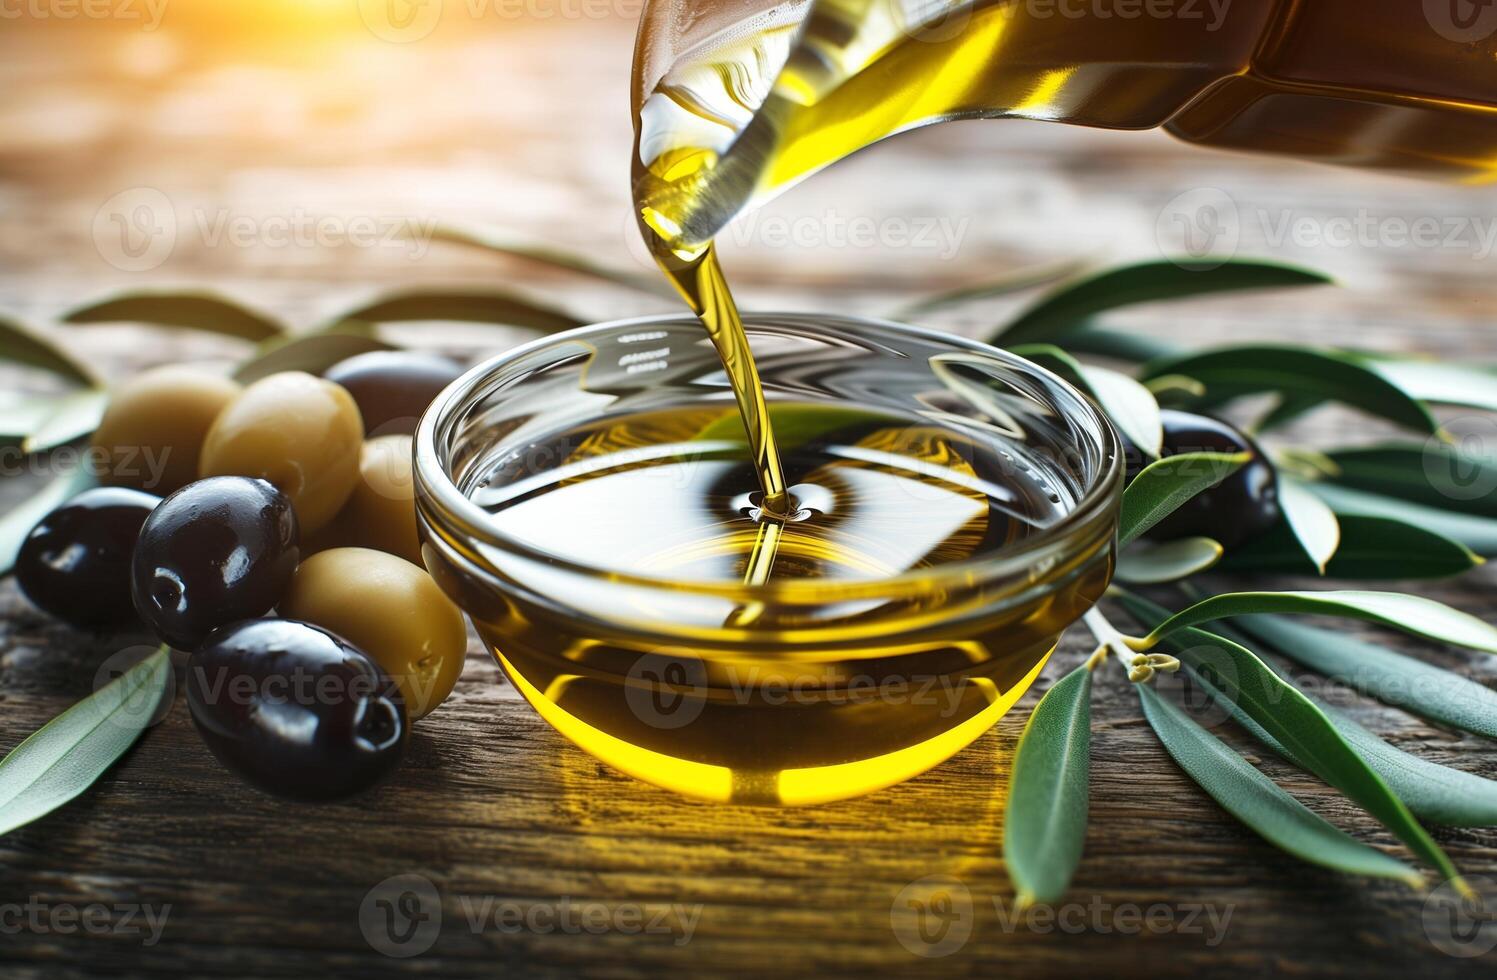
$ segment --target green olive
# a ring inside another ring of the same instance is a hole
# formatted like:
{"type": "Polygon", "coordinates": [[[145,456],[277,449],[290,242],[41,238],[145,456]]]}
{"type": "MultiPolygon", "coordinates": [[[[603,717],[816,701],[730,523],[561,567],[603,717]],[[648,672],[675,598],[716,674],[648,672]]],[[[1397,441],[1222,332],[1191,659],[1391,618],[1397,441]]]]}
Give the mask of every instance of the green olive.
{"type": "Polygon", "coordinates": [[[394,555],[368,549],[349,547],[320,552],[301,563],[279,608],[281,616],[314,624],[339,635],[371,656],[399,686],[412,720],[425,716],[448,697],[461,674],[467,647],[466,627],[460,611],[422,568],[394,555]]]}
{"type": "Polygon", "coordinates": [[[242,392],[242,387],[232,379],[203,369],[182,365],[172,365],[144,371],[113,389],[107,408],[91,442],[103,454],[101,482],[145,490],[162,497],[198,479],[200,455],[206,436],[220,412],[242,392]]]}
{"type": "Polygon", "coordinates": [[[338,518],[327,530],[325,547],[348,545],[370,548],[399,556],[419,566],[424,565],[417,528],[412,471],[412,437],[408,435],[389,435],[365,441],[361,456],[359,480],[338,518]]]}
{"type": "Polygon", "coordinates": [[[273,374],[249,386],[223,410],[209,431],[202,452],[199,473],[203,477],[226,475],[254,477],[266,480],[289,496],[304,535],[317,531],[336,516],[359,480],[359,462],[363,438],[363,421],[351,396],[337,385],[301,372],[273,374]]]}

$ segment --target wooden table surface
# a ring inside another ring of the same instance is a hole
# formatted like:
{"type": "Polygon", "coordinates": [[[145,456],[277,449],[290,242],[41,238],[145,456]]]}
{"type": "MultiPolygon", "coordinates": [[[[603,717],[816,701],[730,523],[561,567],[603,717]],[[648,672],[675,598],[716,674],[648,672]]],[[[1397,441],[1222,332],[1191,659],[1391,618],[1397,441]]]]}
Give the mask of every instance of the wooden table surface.
{"type": "MultiPolygon", "coordinates": [[[[1152,737],[1126,680],[1110,668],[1097,676],[1091,824],[1083,863],[1059,921],[1016,920],[1000,853],[1009,760],[1035,694],[956,759],[909,783],[851,803],[778,811],[687,802],[614,773],[562,741],[521,701],[476,641],[452,701],[416,727],[407,763],[387,785],[352,804],[314,808],[278,802],[248,789],[209,758],[181,705],[74,805],[0,840],[0,974],[39,978],[107,972],[192,976],[408,973],[441,976],[698,973],[1201,974],[1453,975],[1493,964],[1439,952],[1425,898],[1395,884],[1348,879],[1295,862],[1247,832],[1185,778],[1152,737]],[[423,957],[384,956],[374,901],[405,891],[415,874],[437,889],[439,926],[423,957]],[[928,948],[911,929],[907,903],[935,875],[963,885],[971,938],[928,948]],[[113,916],[108,934],[67,933],[45,915],[94,903],[170,910],[157,943],[113,916]],[[42,925],[19,924],[15,907],[44,909],[42,925]]],[[[352,29],[288,40],[269,31],[213,40],[190,30],[7,25],[0,42],[0,310],[56,333],[111,378],[150,363],[241,355],[234,341],[133,328],[53,326],[69,306],[125,287],[209,286],[306,327],[395,286],[502,285],[533,292],[593,320],[671,308],[663,302],[437,243],[428,249],[347,241],[354,218],[481,221],[595,253],[602,260],[647,272],[627,219],[627,74],[632,22],[619,16],[448,25],[415,44],[384,43],[352,29]],[[126,270],[108,217],[144,189],[169,199],[176,239],[151,269],[126,270]],[[274,230],[329,216],[314,244],[279,241],[274,230]]],[[[1492,249],[1473,236],[1437,247],[1397,242],[1387,219],[1493,217],[1491,189],[1448,187],[1191,150],[1154,134],[1103,134],[1029,123],[964,123],[902,137],[806,184],[740,225],[723,249],[746,306],[880,313],[924,293],[1079,254],[1110,260],[1155,255],[1158,218],[1181,193],[1224,194],[1236,210],[1244,253],[1307,262],[1337,274],[1342,288],[1158,306],[1118,316],[1117,323],[1188,342],[1288,338],[1497,361],[1492,249]],[[1362,215],[1384,233],[1351,244],[1278,234],[1286,219],[1324,230],[1362,215]],[[878,231],[871,245],[844,240],[835,230],[857,219],[878,231]]],[[[103,661],[144,638],[82,636],[30,609],[9,582],[0,585],[0,751],[88,692],[103,661]]],[[[1478,737],[1442,730],[1341,691],[1329,696],[1403,749],[1497,778],[1497,750],[1478,737]]],[[[1393,838],[1327,788],[1224,727],[1218,730],[1320,815],[1400,855],[1393,838]]],[[[1437,830],[1454,861],[1497,897],[1497,830],[1437,830]]],[[[1489,570],[1456,581],[1407,586],[1497,622],[1489,570]]],[[[522,339],[522,331],[420,327],[397,332],[475,355],[522,339]]],[[[1386,430],[1334,411],[1314,416],[1290,434],[1312,444],[1365,441],[1386,430]]],[[[1018,304],[1008,298],[932,320],[975,336],[1018,304]]],[[[1383,637],[1491,685],[1491,663],[1383,637]]],[[[1090,644],[1074,629],[1038,688],[1075,664],[1090,644]]],[[[29,494],[35,482],[19,475],[0,484],[5,504],[29,494]]]]}

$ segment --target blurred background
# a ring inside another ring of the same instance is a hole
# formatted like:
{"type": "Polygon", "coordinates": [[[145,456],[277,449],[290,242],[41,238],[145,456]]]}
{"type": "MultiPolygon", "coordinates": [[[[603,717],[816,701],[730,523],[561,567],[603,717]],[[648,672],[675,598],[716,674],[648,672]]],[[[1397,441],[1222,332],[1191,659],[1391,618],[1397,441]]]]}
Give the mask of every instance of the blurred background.
{"type": "MultiPolygon", "coordinates": [[[[429,239],[437,223],[479,224],[579,251],[614,266],[650,273],[628,210],[628,73],[641,0],[0,0],[0,312],[48,329],[66,309],[120,289],[207,287],[306,327],[397,286],[498,286],[531,292],[590,320],[673,308],[671,303],[429,239]]],[[[1029,121],[955,123],[900,137],[849,160],[736,223],[723,242],[724,261],[746,306],[883,313],[925,294],[1066,260],[1124,261],[1178,250],[1203,217],[1244,255],[1284,258],[1335,273],[1347,288],[1220,299],[1129,311],[1118,322],[1186,340],[1280,336],[1382,349],[1408,347],[1412,322],[1422,350],[1497,358],[1491,286],[1497,225],[1490,187],[1451,186],[1187,148],[1158,133],[1100,133],[1029,121]],[[1432,238],[1410,234],[1419,224],[1442,231],[1432,238]]],[[[175,341],[170,355],[114,328],[69,328],[88,359],[112,376],[138,363],[215,350],[213,337],[175,341]]],[[[941,315],[939,324],[978,334],[1023,299],[1013,297],[941,315]]],[[[479,347],[503,342],[487,330],[470,337],[479,347]]]]}

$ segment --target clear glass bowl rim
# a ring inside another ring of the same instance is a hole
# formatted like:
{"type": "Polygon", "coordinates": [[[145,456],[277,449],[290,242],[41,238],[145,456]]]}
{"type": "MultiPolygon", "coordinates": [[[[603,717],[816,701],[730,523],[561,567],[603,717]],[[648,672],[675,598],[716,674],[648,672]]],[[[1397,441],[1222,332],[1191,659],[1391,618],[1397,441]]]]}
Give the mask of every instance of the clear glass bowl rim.
{"type": "Polygon", "coordinates": [[[560,344],[580,341],[596,349],[589,336],[650,326],[701,326],[694,315],[650,315],[603,322],[540,337],[477,364],[438,395],[420,419],[413,445],[416,503],[423,521],[438,521],[461,537],[575,573],[608,579],[633,586],[740,599],[776,599],[796,604],[871,598],[902,590],[922,591],[1002,577],[1007,572],[1035,564],[1100,522],[1116,521],[1123,473],[1122,445],[1114,427],[1093,401],[1059,376],[1019,356],[959,335],[878,318],[802,312],[757,311],[743,314],[750,337],[761,319],[808,321],[832,333],[855,332],[859,326],[869,325],[915,336],[965,352],[991,357],[1009,368],[1038,377],[1072,395],[1085,410],[1088,427],[1097,434],[1105,465],[1062,521],[1014,546],[959,562],[869,580],[792,580],[759,586],[655,577],[577,561],[534,547],[506,533],[490,521],[487,513],[459,491],[438,450],[439,437],[445,438],[455,421],[502,379],[506,368],[538,351],[560,344]],[[435,515],[424,512],[428,500],[436,507],[435,515]]]}

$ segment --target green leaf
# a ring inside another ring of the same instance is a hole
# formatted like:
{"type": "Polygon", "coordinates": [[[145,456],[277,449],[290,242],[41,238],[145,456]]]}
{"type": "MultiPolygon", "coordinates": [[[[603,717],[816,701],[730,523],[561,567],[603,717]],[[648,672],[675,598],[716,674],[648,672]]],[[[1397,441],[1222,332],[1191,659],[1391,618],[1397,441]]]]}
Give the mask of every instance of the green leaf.
{"type": "Polygon", "coordinates": [[[1176,614],[1159,627],[1141,646],[1145,647],[1174,631],[1217,620],[1262,613],[1341,616],[1373,622],[1437,642],[1497,653],[1497,629],[1473,616],[1427,598],[1399,593],[1360,591],[1330,591],[1326,592],[1251,592],[1223,594],[1203,600],[1176,614]]]}
{"type": "Polygon", "coordinates": [[[1448,857],[1415,820],[1407,808],[1337,731],[1325,714],[1247,648],[1214,634],[1197,631],[1200,642],[1178,652],[1181,662],[1204,677],[1312,771],[1353,800],[1396,834],[1411,850],[1440,870],[1442,878],[1456,880],[1458,888],[1466,888],[1448,857]]]}
{"type": "Polygon", "coordinates": [[[0,576],[8,575],[12,570],[22,544],[31,531],[40,520],[62,503],[97,483],[93,474],[87,467],[81,467],[59,476],[0,517],[0,576]]]}
{"type": "Polygon", "coordinates": [[[1464,512],[1497,518],[1497,459],[1465,452],[1459,448],[1432,441],[1421,443],[1387,443],[1368,447],[1336,450],[1327,453],[1335,468],[1334,477],[1336,482],[1353,488],[1399,498],[1439,509],[1464,512]]]}
{"type": "Polygon", "coordinates": [[[1064,334],[1054,339],[1072,354],[1088,354],[1136,363],[1142,363],[1178,355],[1181,351],[1179,346],[1164,340],[1141,334],[1095,327],[1091,327],[1064,334]]]}
{"type": "Polygon", "coordinates": [[[0,761],[0,836],[44,816],[79,796],[124,754],[150,724],[166,692],[171,674],[170,652],[164,647],[40,728],[0,761]]]}
{"type": "Polygon", "coordinates": [[[1169,374],[1185,374],[1207,385],[1209,405],[1219,405],[1243,396],[1267,392],[1289,393],[1295,402],[1313,396],[1339,402],[1412,429],[1434,434],[1440,427],[1425,405],[1354,356],[1338,351],[1289,345],[1256,344],[1224,347],[1148,363],[1144,368],[1143,381],[1169,374]]]}
{"type": "Polygon", "coordinates": [[[1394,356],[1361,355],[1361,359],[1370,368],[1419,399],[1438,404],[1452,405],[1497,411],[1497,369],[1480,366],[1474,367],[1394,356]]]}
{"type": "MultiPolygon", "coordinates": [[[[1341,514],[1338,518],[1341,534],[1340,545],[1323,573],[1328,577],[1350,580],[1404,580],[1441,578],[1461,574],[1482,564],[1482,559],[1462,544],[1434,532],[1399,520],[1341,514]]],[[[1225,571],[1315,575],[1318,569],[1303,554],[1301,546],[1285,523],[1281,522],[1266,533],[1234,549],[1221,564],[1225,571]]]]}
{"type": "Polygon", "coordinates": [[[1252,427],[1255,433],[1265,433],[1282,427],[1326,403],[1326,398],[1319,394],[1315,393],[1281,392],[1274,406],[1252,427]]]}
{"type": "MultiPolygon", "coordinates": [[[[1307,699],[1326,714],[1341,735],[1388,784],[1393,791],[1418,817],[1441,825],[1472,827],[1497,825],[1497,782],[1425,760],[1396,748],[1350,718],[1301,690],[1307,699]]],[[[1187,668],[1190,677],[1245,730],[1288,761],[1314,774],[1313,766],[1294,755],[1203,676],[1187,668]]],[[[1156,625],[1168,617],[1169,611],[1134,595],[1124,592],[1116,597],[1132,615],[1147,627],[1156,625]]],[[[1176,653],[1193,645],[1210,642],[1211,634],[1192,629],[1178,632],[1160,644],[1163,649],[1176,653]]],[[[1276,670],[1285,683],[1298,687],[1276,670]]]]}
{"type": "Polygon", "coordinates": [[[1149,685],[1135,685],[1142,700],[1144,715],[1170,754],[1192,779],[1226,810],[1274,846],[1302,860],[1346,873],[1395,879],[1417,888],[1423,880],[1415,869],[1360,842],[1313,813],[1149,685]]]}
{"type": "Polygon", "coordinates": [[[1208,570],[1219,562],[1224,552],[1223,546],[1210,538],[1196,537],[1169,542],[1146,549],[1134,547],[1121,554],[1117,561],[1116,577],[1123,582],[1140,585],[1162,584],[1177,581],[1208,570]]]}
{"type": "Polygon", "coordinates": [[[1251,453],[1229,454],[1199,452],[1179,454],[1153,463],[1143,470],[1125,490],[1120,521],[1120,547],[1125,547],[1202,492],[1215,486],[1251,460],[1251,453]]]}
{"type": "Polygon", "coordinates": [[[527,240],[498,229],[487,229],[442,225],[434,229],[432,239],[523,259],[651,294],[676,298],[676,294],[661,276],[648,276],[612,268],[595,262],[586,255],[527,240]]]}
{"type": "Polygon", "coordinates": [[[1320,573],[1324,575],[1327,564],[1337,551],[1340,543],[1340,526],[1335,513],[1300,481],[1285,474],[1279,474],[1279,502],[1285,521],[1308,558],[1320,573]]]}
{"type": "Polygon", "coordinates": [[[1088,809],[1091,670],[1084,665],[1061,679],[1049,690],[1029,718],[1016,750],[1004,827],[1004,862],[1022,904],[1057,901],[1064,895],[1080,859],[1084,843],[1088,809]]]}
{"type": "Polygon", "coordinates": [[[280,323],[217,294],[193,291],[183,292],[144,291],[126,293],[74,309],[63,316],[63,322],[71,324],[136,323],[209,332],[259,342],[282,336],[286,331],[280,323]]]}
{"type": "Polygon", "coordinates": [[[1309,489],[1339,515],[1375,518],[1403,523],[1450,540],[1479,555],[1497,555],[1497,519],[1443,510],[1327,482],[1309,483],[1309,489]]]}
{"type": "Polygon", "coordinates": [[[60,399],[54,411],[23,441],[22,448],[27,453],[43,452],[74,441],[93,432],[99,425],[108,402],[108,393],[101,389],[89,389],[67,395],[60,399]]]}
{"type": "Polygon", "coordinates": [[[1357,691],[1430,720],[1497,739],[1497,692],[1455,673],[1342,633],[1311,627],[1272,616],[1251,615],[1232,620],[1241,629],[1288,658],[1357,691]]]}
{"type": "Polygon", "coordinates": [[[41,369],[86,386],[95,387],[99,382],[94,373],[46,337],[14,322],[0,318],[0,360],[6,360],[41,369]]]}
{"type": "MultiPolygon", "coordinates": [[[[890,417],[865,410],[836,404],[810,405],[771,403],[768,407],[770,420],[777,445],[783,450],[794,449],[827,434],[852,427],[883,423],[887,425],[894,424],[890,417]]],[[[733,409],[706,426],[694,436],[694,441],[747,443],[747,436],[740,413],[733,409]]]]}
{"type": "Polygon", "coordinates": [[[364,307],[345,313],[340,319],[375,323],[425,321],[445,321],[508,325],[548,332],[562,331],[582,325],[582,321],[562,311],[511,293],[495,291],[475,292],[456,290],[410,290],[390,295],[364,307]]]}
{"type": "Polygon", "coordinates": [[[1051,340],[1082,327],[1098,313],[1131,305],[1246,290],[1326,284],[1332,280],[1322,274],[1287,265],[1247,260],[1227,263],[1213,269],[1189,268],[1170,261],[1150,262],[1113,269],[1060,287],[992,336],[991,342],[1001,342],[1001,346],[1051,340]]]}
{"type": "Polygon", "coordinates": [[[1150,457],[1158,458],[1162,446],[1163,428],[1159,405],[1149,390],[1129,376],[1109,369],[1081,364],[1065,351],[1053,345],[1036,344],[1010,348],[1011,352],[1031,360],[1061,376],[1093,398],[1127,439],[1150,457]]]}
{"type": "Polygon", "coordinates": [[[286,371],[302,371],[318,374],[342,360],[362,353],[395,350],[396,346],[361,332],[345,332],[338,328],[333,332],[316,332],[270,345],[262,353],[238,367],[233,377],[246,385],[275,373],[286,371]]]}
{"type": "Polygon", "coordinates": [[[1080,273],[1089,263],[1085,260],[1072,259],[1020,269],[1002,278],[978,285],[935,294],[916,301],[897,310],[891,317],[897,320],[921,315],[989,298],[1009,295],[1080,273]]]}

